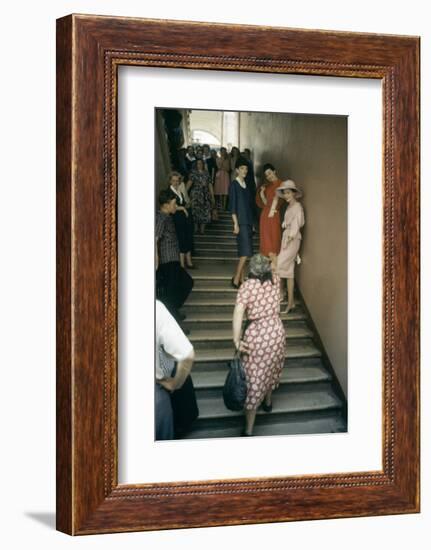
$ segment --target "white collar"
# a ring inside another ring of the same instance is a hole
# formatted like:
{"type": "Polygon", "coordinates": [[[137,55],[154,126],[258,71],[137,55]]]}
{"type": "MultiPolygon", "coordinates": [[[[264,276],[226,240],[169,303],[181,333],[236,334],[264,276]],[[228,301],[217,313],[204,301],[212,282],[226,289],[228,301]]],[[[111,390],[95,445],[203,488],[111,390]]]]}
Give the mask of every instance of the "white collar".
{"type": "Polygon", "coordinates": [[[246,183],[244,180],[243,184],[238,178],[238,177],[234,179],[239,183],[239,184],[241,187],[245,189],[246,187],[246,183]]]}
{"type": "Polygon", "coordinates": [[[182,199],[181,193],[177,190],[171,185],[170,188],[178,197],[182,199]]]}

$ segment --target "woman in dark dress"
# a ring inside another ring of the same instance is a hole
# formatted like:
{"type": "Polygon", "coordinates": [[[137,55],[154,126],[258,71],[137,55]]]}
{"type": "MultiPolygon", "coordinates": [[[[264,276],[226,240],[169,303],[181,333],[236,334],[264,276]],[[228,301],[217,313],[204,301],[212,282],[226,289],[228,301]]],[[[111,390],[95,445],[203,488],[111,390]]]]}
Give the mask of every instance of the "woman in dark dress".
{"type": "Polygon", "coordinates": [[[215,149],[212,149],[210,153],[211,156],[206,160],[209,176],[210,174],[211,181],[214,187],[215,180],[215,177],[218,169],[217,166],[217,153],[215,149]]]}
{"type": "Polygon", "coordinates": [[[231,182],[229,189],[229,207],[234,225],[233,232],[237,237],[237,249],[239,258],[235,274],[231,281],[231,285],[235,288],[239,288],[245,277],[245,266],[247,259],[252,256],[253,252],[252,239],[253,217],[249,192],[245,182],[245,178],[247,174],[248,164],[246,160],[240,157],[235,163],[236,179],[231,182]]]}
{"type": "Polygon", "coordinates": [[[231,180],[235,175],[236,163],[237,161],[240,157],[240,151],[238,147],[234,146],[233,146],[229,154],[230,166],[231,180]]]}
{"type": "Polygon", "coordinates": [[[177,207],[173,219],[178,240],[180,252],[180,263],[183,268],[193,269],[194,267],[192,261],[191,254],[193,243],[193,225],[190,218],[190,214],[186,207],[186,200],[183,194],[179,189],[179,187],[181,180],[181,175],[177,172],[171,172],[169,176],[168,181],[170,188],[176,196],[176,201],[177,207]]]}
{"type": "Polygon", "coordinates": [[[191,171],[196,160],[195,152],[193,146],[189,145],[191,146],[188,146],[186,151],[185,158],[186,167],[187,173],[191,171]]]}

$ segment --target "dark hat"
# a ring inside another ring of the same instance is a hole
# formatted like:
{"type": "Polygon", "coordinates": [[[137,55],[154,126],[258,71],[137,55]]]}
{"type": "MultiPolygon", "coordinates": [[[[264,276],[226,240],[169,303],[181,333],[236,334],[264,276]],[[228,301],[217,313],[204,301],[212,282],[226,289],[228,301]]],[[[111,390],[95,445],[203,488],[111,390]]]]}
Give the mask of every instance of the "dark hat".
{"type": "Polygon", "coordinates": [[[243,157],[239,157],[236,161],[235,163],[235,167],[236,169],[242,166],[249,166],[249,164],[248,160],[243,157]]]}

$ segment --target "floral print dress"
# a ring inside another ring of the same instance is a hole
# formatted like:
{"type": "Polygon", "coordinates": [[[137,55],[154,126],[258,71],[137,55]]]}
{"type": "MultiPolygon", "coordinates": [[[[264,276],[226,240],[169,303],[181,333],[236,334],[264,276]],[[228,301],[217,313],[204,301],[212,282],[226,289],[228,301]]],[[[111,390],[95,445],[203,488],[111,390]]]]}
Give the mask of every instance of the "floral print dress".
{"type": "Polygon", "coordinates": [[[250,351],[242,356],[247,385],[247,396],[244,409],[250,410],[257,409],[269,390],[275,390],[279,385],[285,358],[285,352],[286,336],[284,327],[279,315],[280,305],[280,278],[274,275],[274,282],[268,281],[262,283],[257,279],[248,279],[241,286],[237,294],[236,303],[243,305],[246,309],[250,323],[244,334],[243,341],[248,346],[250,351]]]}
{"type": "Polygon", "coordinates": [[[205,224],[211,222],[211,198],[209,186],[211,182],[210,175],[205,171],[200,172],[197,170],[193,170],[190,174],[190,178],[192,182],[192,185],[189,192],[194,223],[199,224],[205,224]]]}

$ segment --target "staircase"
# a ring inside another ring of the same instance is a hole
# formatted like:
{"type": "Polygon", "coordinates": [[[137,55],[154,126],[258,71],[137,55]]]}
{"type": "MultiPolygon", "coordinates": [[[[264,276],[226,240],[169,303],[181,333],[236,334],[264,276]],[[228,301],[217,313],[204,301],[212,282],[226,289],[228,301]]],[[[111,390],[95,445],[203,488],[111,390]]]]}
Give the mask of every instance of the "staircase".
{"type": "MultiPolygon", "coordinates": [[[[232,316],[237,292],[229,285],[237,261],[235,237],[232,232],[232,224],[230,214],[220,213],[220,220],[207,225],[205,236],[195,235],[195,247],[194,262],[198,269],[191,272],[194,279],[194,288],[183,308],[186,318],[183,325],[190,329],[189,339],[194,346],[196,357],[192,373],[200,414],[186,438],[207,438],[236,437],[240,435],[244,422],[243,412],[231,412],[223,405],[222,390],[228,369],[227,362],[233,357],[234,349],[232,339],[232,316]]],[[[322,358],[322,351],[316,347],[305,309],[298,300],[294,312],[281,315],[287,334],[286,359],[280,386],[273,394],[273,409],[270,414],[258,409],[253,435],[284,435],[343,432],[347,429],[342,398],[338,396],[332,375],[325,367],[322,358]]],[[[254,250],[258,252],[258,237],[255,237],[254,250]]]]}

